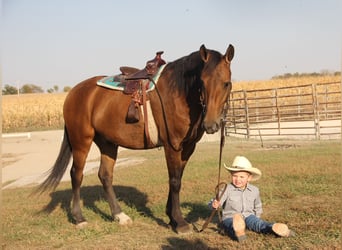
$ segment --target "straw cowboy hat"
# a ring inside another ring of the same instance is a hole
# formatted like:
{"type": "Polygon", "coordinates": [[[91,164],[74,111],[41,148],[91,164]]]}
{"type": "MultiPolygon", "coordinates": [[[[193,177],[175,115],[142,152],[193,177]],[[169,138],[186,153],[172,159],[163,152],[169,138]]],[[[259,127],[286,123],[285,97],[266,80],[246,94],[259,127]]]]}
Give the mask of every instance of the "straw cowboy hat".
{"type": "Polygon", "coordinates": [[[252,167],[252,165],[248,159],[246,157],[242,156],[236,156],[234,159],[234,160],[231,167],[227,167],[224,163],[224,166],[228,171],[233,172],[244,171],[249,172],[252,176],[252,181],[254,181],[258,180],[261,176],[262,175],[260,170],[257,168],[252,167]]]}

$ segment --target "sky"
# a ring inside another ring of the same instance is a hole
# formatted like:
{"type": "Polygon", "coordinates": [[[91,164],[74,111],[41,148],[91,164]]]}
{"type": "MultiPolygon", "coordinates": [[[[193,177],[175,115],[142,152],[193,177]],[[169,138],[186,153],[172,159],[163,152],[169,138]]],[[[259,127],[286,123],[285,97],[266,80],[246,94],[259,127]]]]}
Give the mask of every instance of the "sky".
{"type": "Polygon", "coordinates": [[[119,73],[119,67],[124,65],[143,68],[146,62],[154,57],[157,51],[164,51],[163,58],[170,62],[198,50],[203,43],[207,48],[216,50],[224,54],[229,44],[235,45],[235,55],[231,66],[233,81],[266,80],[274,76],[289,73],[305,73],[320,72],[324,70],[341,71],[342,19],[342,0],[336,0],[166,0],[151,1],[127,0],[2,0],[0,5],[1,17],[0,28],[2,85],[21,86],[25,84],[35,84],[46,90],[56,85],[61,89],[66,86],[72,86],[90,77],[98,75],[111,75],[119,73]]]}

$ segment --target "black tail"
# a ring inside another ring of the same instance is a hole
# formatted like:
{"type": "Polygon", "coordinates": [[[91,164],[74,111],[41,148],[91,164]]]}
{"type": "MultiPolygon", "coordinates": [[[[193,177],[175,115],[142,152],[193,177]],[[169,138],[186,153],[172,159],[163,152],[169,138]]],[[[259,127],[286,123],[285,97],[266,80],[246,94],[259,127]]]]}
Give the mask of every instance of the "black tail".
{"type": "Polygon", "coordinates": [[[69,141],[68,134],[66,128],[64,128],[64,134],[62,143],[59,154],[52,168],[45,173],[49,175],[48,176],[38,187],[34,192],[35,193],[40,193],[40,194],[46,191],[51,190],[51,191],[55,190],[58,185],[60,182],[65,172],[70,161],[70,160],[72,153],[72,149],[69,141]]]}

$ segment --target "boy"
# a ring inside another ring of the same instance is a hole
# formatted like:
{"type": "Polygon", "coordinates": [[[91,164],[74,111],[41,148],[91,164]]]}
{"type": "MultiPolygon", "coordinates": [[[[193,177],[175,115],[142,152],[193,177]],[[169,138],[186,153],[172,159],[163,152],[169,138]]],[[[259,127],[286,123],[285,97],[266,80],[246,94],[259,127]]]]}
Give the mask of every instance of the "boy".
{"type": "Polygon", "coordinates": [[[236,239],[240,242],[244,241],[246,238],[245,228],[260,233],[273,233],[279,236],[284,237],[294,236],[293,232],[289,230],[286,224],[266,222],[260,218],[262,211],[262,203],[260,197],[259,189],[248,182],[258,180],[261,176],[261,172],[258,168],[254,168],[248,159],[243,156],[236,156],[231,167],[224,167],[230,172],[232,180],[223,193],[220,201],[214,199],[212,203],[212,208],[216,209],[220,206],[222,206],[222,225],[225,232],[231,237],[236,239]]]}

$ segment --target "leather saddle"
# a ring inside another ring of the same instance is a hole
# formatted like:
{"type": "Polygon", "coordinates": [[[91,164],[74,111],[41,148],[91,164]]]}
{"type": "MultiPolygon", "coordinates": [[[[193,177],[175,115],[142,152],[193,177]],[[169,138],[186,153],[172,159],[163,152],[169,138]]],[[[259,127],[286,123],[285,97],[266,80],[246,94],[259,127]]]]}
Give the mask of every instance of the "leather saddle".
{"type": "MultiPolygon", "coordinates": [[[[158,53],[157,51],[155,58],[147,62],[145,68],[141,69],[136,68],[127,66],[121,66],[120,68],[121,74],[116,76],[114,76],[113,81],[116,82],[120,82],[125,86],[124,89],[124,93],[127,94],[133,94],[142,87],[139,85],[142,85],[143,80],[151,79],[157,72],[160,67],[166,63],[161,57],[163,53],[163,51],[159,51],[158,53]]],[[[147,88],[147,86],[143,87],[147,88]]]]}
{"type": "Polygon", "coordinates": [[[123,93],[131,95],[132,99],[127,112],[126,121],[128,123],[134,123],[140,120],[139,113],[139,106],[143,105],[145,128],[145,132],[148,144],[150,141],[147,123],[147,111],[146,102],[147,98],[146,95],[146,91],[150,82],[153,77],[158,71],[160,67],[166,63],[161,57],[164,51],[158,51],[154,59],[147,61],[145,68],[139,69],[132,67],[124,66],[120,67],[121,74],[113,77],[113,82],[120,82],[124,85],[124,89],[123,93]]]}

